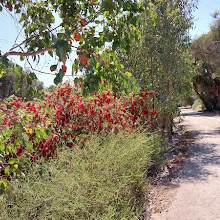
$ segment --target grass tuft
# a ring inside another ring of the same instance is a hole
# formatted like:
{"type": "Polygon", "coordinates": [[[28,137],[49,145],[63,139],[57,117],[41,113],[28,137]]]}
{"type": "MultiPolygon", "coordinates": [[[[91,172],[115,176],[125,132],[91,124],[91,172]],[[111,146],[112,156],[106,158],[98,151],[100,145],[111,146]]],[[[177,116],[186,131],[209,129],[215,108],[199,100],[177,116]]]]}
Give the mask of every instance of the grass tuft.
{"type": "Polygon", "coordinates": [[[62,151],[57,158],[49,162],[41,161],[33,166],[26,176],[17,180],[13,180],[12,184],[17,195],[17,202],[8,202],[5,198],[0,198],[0,219],[26,219],[24,220],[33,219],[69,219],[75,219],[79,220],[92,219],[104,219],[108,220],[115,219],[136,219],[144,210],[144,202],[148,184],[145,175],[148,167],[154,163],[158,163],[160,159],[160,137],[156,134],[147,134],[143,133],[139,134],[134,133],[125,138],[123,134],[119,133],[118,135],[111,135],[104,139],[99,136],[93,136],[90,141],[86,143],[83,149],[77,147],[73,150],[70,149],[62,151]]]}

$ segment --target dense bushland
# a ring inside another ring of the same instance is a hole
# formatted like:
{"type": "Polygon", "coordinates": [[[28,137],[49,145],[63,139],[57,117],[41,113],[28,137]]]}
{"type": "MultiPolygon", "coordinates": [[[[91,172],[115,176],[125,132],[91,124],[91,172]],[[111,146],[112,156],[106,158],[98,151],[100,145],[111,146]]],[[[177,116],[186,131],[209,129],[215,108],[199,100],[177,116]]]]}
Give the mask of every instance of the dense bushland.
{"type": "Polygon", "coordinates": [[[94,94],[88,97],[82,97],[80,87],[73,87],[67,83],[62,85],[55,91],[45,96],[44,99],[38,99],[28,102],[22,102],[22,98],[12,97],[0,104],[0,109],[1,137],[0,135],[1,177],[1,193],[6,192],[11,193],[7,185],[7,180],[10,180],[12,176],[20,176],[24,167],[32,162],[38,161],[39,157],[44,157],[48,158],[57,156],[58,152],[66,147],[71,148],[77,145],[82,147],[92,134],[97,134],[101,133],[107,135],[111,133],[115,134],[119,131],[126,133],[132,132],[136,129],[151,131],[157,127],[157,112],[152,107],[151,101],[153,94],[146,91],[142,91],[137,94],[133,93],[119,97],[109,90],[94,94]]]}

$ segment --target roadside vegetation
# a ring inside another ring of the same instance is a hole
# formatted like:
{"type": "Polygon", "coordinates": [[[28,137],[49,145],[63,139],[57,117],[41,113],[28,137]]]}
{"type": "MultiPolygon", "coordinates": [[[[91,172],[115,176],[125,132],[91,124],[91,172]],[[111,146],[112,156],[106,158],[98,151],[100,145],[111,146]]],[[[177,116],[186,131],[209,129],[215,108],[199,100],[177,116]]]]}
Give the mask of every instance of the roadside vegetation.
{"type": "Polygon", "coordinates": [[[0,199],[1,204],[0,211],[2,219],[137,219],[139,215],[144,212],[144,206],[145,198],[148,186],[146,176],[148,168],[153,164],[160,164],[161,157],[160,150],[160,138],[157,133],[151,134],[145,132],[128,134],[126,138],[121,131],[117,136],[112,134],[107,137],[100,135],[94,135],[85,145],[83,149],[77,146],[72,149],[67,149],[60,151],[58,157],[47,161],[41,159],[36,163],[22,176],[18,179],[13,179],[11,183],[16,194],[16,202],[0,199]]]}
{"type": "MultiPolygon", "coordinates": [[[[121,0],[87,1],[58,0],[39,1],[36,5],[35,1],[9,1],[3,0],[0,4],[0,10],[6,10],[19,16],[24,29],[24,41],[15,45],[8,51],[1,52],[0,59],[1,94],[0,115],[0,219],[122,219],[136,219],[145,212],[146,197],[149,184],[148,172],[152,167],[157,168],[163,163],[163,154],[168,141],[172,140],[174,118],[179,115],[179,107],[182,103],[193,102],[192,96],[193,86],[199,88],[197,79],[203,77],[204,69],[197,64],[197,57],[194,61],[191,54],[200,40],[195,41],[191,47],[188,30],[192,25],[192,13],[197,1],[189,0],[167,0],[125,1],[121,0]],[[30,62],[38,62],[45,53],[55,59],[46,74],[54,74],[54,86],[45,89],[37,79],[35,73],[40,71],[33,68],[30,62]],[[30,69],[26,72],[18,65],[11,63],[10,56],[20,56],[20,60],[30,64],[30,69]],[[62,83],[63,76],[73,76],[75,81],[62,83]],[[73,61],[71,69],[67,64],[67,60],[73,61]],[[56,12],[61,16],[56,20],[56,12]]],[[[202,102],[196,101],[193,107],[198,108],[202,102]]],[[[214,25],[211,34],[214,39],[216,29],[214,25]]],[[[216,68],[214,82],[219,73],[216,68]]],[[[216,61],[209,65],[218,65],[216,61]]],[[[205,107],[204,100],[200,97],[205,107]]]]}
{"type": "Polygon", "coordinates": [[[192,107],[192,109],[196,111],[200,110],[204,110],[204,106],[201,100],[200,99],[196,99],[193,104],[192,107]]]}
{"type": "Polygon", "coordinates": [[[111,219],[134,218],[144,212],[144,203],[148,185],[146,177],[148,169],[153,165],[158,167],[162,160],[161,147],[161,134],[158,129],[157,110],[152,107],[152,101],[154,94],[145,90],[118,97],[110,89],[87,97],[81,96],[81,85],[75,86],[66,83],[59,86],[55,91],[45,95],[42,99],[26,102],[20,98],[13,96],[6,99],[1,104],[1,138],[0,150],[1,158],[1,194],[3,194],[1,210],[1,217],[8,219],[58,219],[92,219],[96,218],[111,219]]]}
{"type": "Polygon", "coordinates": [[[220,15],[218,11],[213,14],[213,20],[214,20],[209,32],[205,34],[194,40],[191,46],[191,50],[192,56],[195,59],[196,73],[192,80],[195,92],[202,102],[204,106],[207,110],[220,110],[220,58],[219,60],[220,54],[220,33],[219,29],[220,25],[220,15]]]}

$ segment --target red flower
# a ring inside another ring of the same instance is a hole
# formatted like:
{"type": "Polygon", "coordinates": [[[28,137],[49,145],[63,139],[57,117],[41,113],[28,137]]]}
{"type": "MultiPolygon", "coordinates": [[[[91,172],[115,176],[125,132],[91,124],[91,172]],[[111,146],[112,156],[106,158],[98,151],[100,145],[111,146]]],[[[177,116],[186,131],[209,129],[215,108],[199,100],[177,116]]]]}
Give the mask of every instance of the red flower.
{"type": "Polygon", "coordinates": [[[88,58],[86,56],[80,55],[79,57],[79,61],[83,63],[84,67],[85,67],[88,61],[88,58]]]}
{"type": "Polygon", "coordinates": [[[77,109],[78,111],[84,107],[84,104],[82,102],[81,104],[77,106],[77,109]]]}
{"type": "Polygon", "coordinates": [[[67,143],[67,145],[70,149],[71,148],[73,147],[73,143],[67,143]]]}
{"type": "Polygon", "coordinates": [[[34,163],[35,162],[39,160],[39,157],[35,155],[33,158],[34,163]]]}
{"type": "Polygon", "coordinates": [[[18,156],[21,156],[23,149],[21,145],[20,144],[17,148],[17,152],[18,156]]]}
{"type": "Polygon", "coordinates": [[[83,26],[86,26],[86,22],[83,18],[81,21],[81,22],[83,26]]]}
{"type": "Polygon", "coordinates": [[[76,41],[80,41],[81,37],[81,34],[77,32],[74,33],[74,38],[76,41]]]}
{"type": "Polygon", "coordinates": [[[62,65],[62,69],[66,74],[67,68],[65,65],[62,65]]]}
{"type": "Polygon", "coordinates": [[[12,101],[11,104],[13,106],[17,107],[17,108],[21,106],[21,102],[20,101],[16,102],[18,101],[12,101]]]}
{"type": "Polygon", "coordinates": [[[42,156],[45,157],[47,156],[47,149],[46,149],[42,151],[42,156]]]}

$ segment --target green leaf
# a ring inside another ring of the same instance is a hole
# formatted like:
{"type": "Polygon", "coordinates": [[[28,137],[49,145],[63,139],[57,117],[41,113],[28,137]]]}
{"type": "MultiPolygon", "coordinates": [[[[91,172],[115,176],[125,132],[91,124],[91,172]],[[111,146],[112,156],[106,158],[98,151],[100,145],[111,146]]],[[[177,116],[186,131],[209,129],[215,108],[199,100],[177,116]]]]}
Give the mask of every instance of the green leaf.
{"type": "Polygon", "coordinates": [[[36,80],[37,78],[36,74],[32,72],[29,74],[29,75],[32,80],[36,80]]]}
{"type": "Polygon", "coordinates": [[[16,94],[20,89],[20,87],[18,83],[15,83],[13,87],[13,88],[16,94]]]}
{"type": "Polygon", "coordinates": [[[135,94],[138,90],[137,86],[133,86],[133,92],[135,92],[135,94]]]}
{"type": "Polygon", "coordinates": [[[52,58],[53,56],[53,51],[48,51],[49,54],[52,58]]]}
{"type": "Polygon", "coordinates": [[[53,43],[56,43],[56,39],[55,35],[52,35],[52,39],[53,43]]]}
{"type": "Polygon", "coordinates": [[[46,36],[45,35],[44,41],[46,45],[49,45],[49,38],[46,36]]]}
{"type": "Polygon", "coordinates": [[[20,56],[20,61],[23,61],[25,58],[25,56],[20,56]]]}
{"type": "Polygon", "coordinates": [[[129,78],[133,76],[132,75],[130,72],[126,72],[125,75],[127,75],[129,78]]]}
{"type": "Polygon", "coordinates": [[[21,170],[20,169],[16,169],[16,171],[15,171],[18,177],[19,176],[21,175],[21,170]]]}
{"type": "Polygon", "coordinates": [[[30,96],[34,95],[35,91],[35,90],[32,86],[30,87],[29,88],[29,89],[22,94],[26,95],[30,95],[30,96]]]}
{"type": "Polygon", "coordinates": [[[18,169],[18,164],[14,164],[14,168],[17,169],[18,169]]]}
{"type": "Polygon", "coordinates": [[[57,85],[62,82],[62,80],[65,74],[63,70],[61,69],[57,75],[56,76],[54,80],[54,83],[57,85]]]}
{"type": "Polygon", "coordinates": [[[3,195],[5,191],[5,187],[3,183],[1,183],[0,186],[0,195],[3,195]]]}
{"type": "Polygon", "coordinates": [[[27,81],[30,86],[32,83],[32,79],[28,74],[27,81]]]}
{"type": "Polygon", "coordinates": [[[51,73],[52,72],[56,70],[57,69],[57,65],[52,65],[50,68],[51,73]]]}
{"type": "Polygon", "coordinates": [[[77,85],[79,81],[79,79],[77,78],[74,79],[74,84],[77,85]]]}
{"type": "Polygon", "coordinates": [[[113,51],[115,51],[117,47],[121,46],[120,45],[120,42],[117,40],[116,39],[113,43],[112,47],[113,51]]]}
{"type": "Polygon", "coordinates": [[[1,70],[0,71],[0,78],[2,78],[3,74],[1,70]]]}
{"type": "Polygon", "coordinates": [[[2,64],[6,66],[10,65],[9,64],[8,61],[9,61],[7,57],[6,56],[2,56],[1,59],[2,64]]]}
{"type": "Polygon", "coordinates": [[[22,76],[22,67],[21,67],[18,65],[16,65],[14,69],[17,75],[20,77],[22,76]]]}
{"type": "Polygon", "coordinates": [[[10,175],[10,166],[7,166],[5,169],[5,173],[6,175],[10,175]]]}
{"type": "Polygon", "coordinates": [[[50,135],[50,130],[48,129],[46,129],[46,134],[49,135],[50,135]]]}
{"type": "Polygon", "coordinates": [[[0,143],[0,151],[2,151],[2,153],[5,149],[5,145],[2,143],[0,143]]]}
{"type": "Polygon", "coordinates": [[[65,57],[65,55],[69,50],[70,52],[70,47],[67,41],[65,40],[59,40],[55,45],[57,56],[59,56],[61,60],[65,57]]]}
{"type": "Polygon", "coordinates": [[[4,157],[1,153],[0,155],[0,159],[3,160],[4,158],[4,157]]]}
{"type": "Polygon", "coordinates": [[[59,33],[58,32],[57,37],[62,39],[65,38],[65,34],[63,33],[59,33]]]}
{"type": "Polygon", "coordinates": [[[9,164],[13,164],[16,163],[17,160],[15,158],[11,158],[8,162],[9,164]]]}

